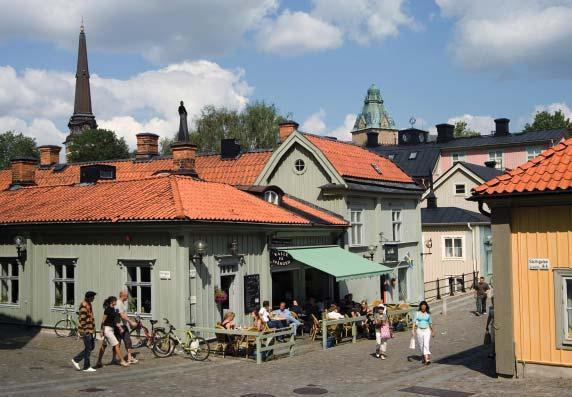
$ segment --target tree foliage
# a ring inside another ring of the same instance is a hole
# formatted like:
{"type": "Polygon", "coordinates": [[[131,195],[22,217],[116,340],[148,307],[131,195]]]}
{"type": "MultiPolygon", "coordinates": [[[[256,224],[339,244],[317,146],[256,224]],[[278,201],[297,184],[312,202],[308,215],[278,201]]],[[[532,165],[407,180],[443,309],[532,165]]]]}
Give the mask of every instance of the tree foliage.
{"type": "Polygon", "coordinates": [[[568,129],[569,134],[572,130],[572,121],[564,115],[564,114],[560,109],[552,113],[545,111],[540,111],[536,113],[532,124],[529,123],[525,124],[524,131],[535,131],[553,129],[564,128],[568,129]]]}
{"type": "Polygon", "coordinates": [[[171,146],[175,141],[174,139],[166,137],[162,137],[159,142],[160,148],[160,155],[163,156],[168,156],[172,154],[171,146]]]}
{"type": "Polygon", "coordinates": [[[72,162],[95,161],[130,158],[129,148],[124,139],[116,136],[115,132],[103,129],[90,129],[76,135],[71,136],[67,144],[69,156],[68,161],[72,162]]]}
{"type": "Polygon", "coordinates": [[[455,123],[454,128],[454,137],[456,138],[469,137],[480,136],[479,132],[472,130],[468,129],[467,122],[462,120],[460,120],[455,123]]]}
{"type": "Polygon", "coordinates": [[[6,131],[0,135],[0,168],[7,168],[10,164],[10,160],[15,157],[28,156],[38,158],[39,154],[36,142],[34,138],[26,137],[21,133],[17,133],[13,131],[6,131]]]}

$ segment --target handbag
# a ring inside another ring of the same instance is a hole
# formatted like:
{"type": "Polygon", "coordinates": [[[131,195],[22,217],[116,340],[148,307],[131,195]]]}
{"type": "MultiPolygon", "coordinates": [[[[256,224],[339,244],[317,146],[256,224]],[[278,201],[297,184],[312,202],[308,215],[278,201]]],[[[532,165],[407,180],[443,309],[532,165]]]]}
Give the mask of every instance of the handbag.
{"type": "Polygon", "coordinates": [[[412,336],[410,340],[409,348],[413,350],[417,347],[416,346],[415,336],[412,336]]]}
{"type": "Polygon", "coordinates": [[[488,345],[492,343],[492,340],[491,335],[489,331],[488,331],[485,333],[484,340],[483,344],[485,345],[488,345]]]}

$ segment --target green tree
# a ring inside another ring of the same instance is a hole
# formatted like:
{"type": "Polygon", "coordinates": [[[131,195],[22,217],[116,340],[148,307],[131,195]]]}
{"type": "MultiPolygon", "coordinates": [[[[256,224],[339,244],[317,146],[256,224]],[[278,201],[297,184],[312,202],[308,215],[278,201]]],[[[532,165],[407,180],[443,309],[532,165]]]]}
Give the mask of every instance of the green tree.
{"type": "Polygon", "coordinates": [[[454,128],[454,137],[456,138],[480,136],[479,132],[472,130],[468,129],[467,125],[467,121],[460,120],[455,123],[454,128]]]}
{"type": "Polygon", "coordinates": [[[545,111],[540,111],[535,114],[534,120],[531,125],[530,123],[525,124],[524,131],[535,131],[552,129],[565,128],[567,129],[569,133],[572,131],[572,123],[570,119],[566,117],[560,109],[552,113],[545,111]]]}
{"type": "Polygon", "coordinates": [[[170,156],[172,153],[171,146],[174,142],[174,139],[166,137],[162,137],[159,142],[160,148],[160,154],[163,156],[170,156]]]}
{"type": "Polygon", "coordinates": [[[13,131],[7,131],[0,135],[0,168],[7,168],[10,164],[10,160],[15,157],[26,156],[30,156],[38,159],[39,155],[36,142],[34,138],[26,137],[21,133],[17,133],[13,131]]]}
{"type": "Polygon", "coordinates": [[[99,161],[117,159],[125,159],[130,157],[129,149],[123,137],[118,138],[113,131],[102,129],[90,129],[71,137],[67,145],[69,156],[67,160],[71,162],[94,161],[99,161]]]}

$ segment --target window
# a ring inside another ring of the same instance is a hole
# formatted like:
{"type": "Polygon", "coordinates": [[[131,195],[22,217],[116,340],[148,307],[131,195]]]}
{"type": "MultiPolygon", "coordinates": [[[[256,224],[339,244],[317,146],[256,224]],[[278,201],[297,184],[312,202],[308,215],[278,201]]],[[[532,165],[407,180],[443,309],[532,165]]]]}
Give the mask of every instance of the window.
{"type": "Polygon", "coordinates": [[[463,259],[464,257],[463,237],[444,237],[444,242],[443,259],[463,259]]]}
{"type": "Polygon", "coordinates": [[[388,157],[389,160],[393,161],[395,157],[395,154],[389,154],[388,157]]]}
{"type": "Polygon", "coordinates": [[[19,304],[19,279],[20,271],[18,262],[14,259],[1,262],[0,265],[0,304],[19,304]]]}
{"type": "Polygon", "coordinates": [[[52,303],[54,308],[62,308],[68,306],[75,306],[75,260],[52,260],[48,259],[48,262],[52,265],[53,271],[53,299],[52,303]]]}
{"type": "Polygon", "coordinates": [[[401,209],[392,209],[392,233],[393,241],[401,241],[401,223],[402,225],[401,216],[401,209]]]}
{"type": "Polygon", "coordinates": [[[410,152],[408,159],[409,157],[409,160],[413,160],[417,158],[417,156],[418,152],[414,151],[415,152],[410,152]]]}
{"type": "Polygon", "coordinates": [[[501,170],[503,169],[503,155],[501,151],[492,151],[494,152],[489,152],[489,161],[495,161],[495,168],[501,170]]]}
{"type": "Polygon", "coordinates": [[[465,153],[452,153],[452,157],[453,163],[454,164],[458,162],[465,161],[465,153]]]}
{"type": "Polygon", "coordinates": [[[363,245],[362,241],[363,241],[363,209],[350,209],[350,222],[351,224],[349,244],[352,246],[359,246],[363,245]]]}
{"type": "Polygon", "coordinates": [[[465,184],[455,184],[455,195],[460,195],[464,196],[466,193],[466,188],[465,184]]]}
{"type": "Polygon", "coordinates": [[[306,166],[304,160],[300,159],[298,159],[295,161],[294,168],[295,173],[299,174],[303,174],[305,172],[306,168],[306,166]]]}
{"type": "Polygon", "coordinates": [[[542,147],[536,146],[535,147],[531,147],[527,148],[527,161],[529,161],[538,156],[542,151],[543,150],[542,147]]]}
{"type": "Polygon", "coordinates": [[[556,324],[556,338],[557,348],[562,349],[572,350],[572,269],[554,269],[554,280],[556,324]]]}
{"type": "Polygon", "coordinates": [[[150,264],[147,263],[143,264],[129,263],[126,265],[127,279],[125,284],[129,293],[128,312],[133,313],[138,313],[150,315],[152,308],[152,285],[151,278],[152,268],[150,264]]]}
{"type": "Polygon", "coordinates": [[[269,190],[264,193],[264,200],[268,202],[277,205],[279,204],[279,194],[274,191],[269,190]]]}

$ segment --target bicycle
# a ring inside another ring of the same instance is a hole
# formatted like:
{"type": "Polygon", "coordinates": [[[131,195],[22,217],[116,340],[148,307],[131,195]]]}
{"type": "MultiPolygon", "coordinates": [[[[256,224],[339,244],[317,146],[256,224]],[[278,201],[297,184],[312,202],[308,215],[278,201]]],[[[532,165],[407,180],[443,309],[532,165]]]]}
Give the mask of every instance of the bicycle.
{"type": "MultiPolygon", "coordinates": [[[[153,348],[152,350],[155,356],[159,358],[164,358],[173,355],[176,351],[178,355],[184,353],[190,355],[191,358],[196,361],[204,361],[209,357],[210,351],[210,347],[208,343],[204,338],[196,336],[191,329],[185,331],[186,340],[182,340],[176,333],[176,329],[173,325],[169,323],[168,319],[164,318],[165,323],[169,326],[169,331],[163,336],[154,340],[153,348]]],[[[188,326],[193,327],[196,323],[187,323],[188,326]]]]}
{"type": "Polygon", "coordinates": [[[147,347],[151,349],[153,347],[155,339],[163,337],[166,333],[164,327],[155,327],[155,324],[159,321],[155,320],[149,320],[151,327],[151,332],[147,327],[143,325],[140,314],[136,314],[137,326],[130,330],[130,335],[132,342],[132,347],[135,348],[147,347]]]}
{"type": "MultiPolygon", "coordinates": [[[[55,334],[59,337],[65,337],[78,336],[78,324],[76,320],[70,315],[73,311],[69,306],[64,309],[65,319],[61,319],[55,324],[54,329],[55,334]]],[[[76,315],[80,315],[76,310],[75,313],[76,315]]]]}

